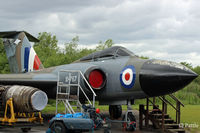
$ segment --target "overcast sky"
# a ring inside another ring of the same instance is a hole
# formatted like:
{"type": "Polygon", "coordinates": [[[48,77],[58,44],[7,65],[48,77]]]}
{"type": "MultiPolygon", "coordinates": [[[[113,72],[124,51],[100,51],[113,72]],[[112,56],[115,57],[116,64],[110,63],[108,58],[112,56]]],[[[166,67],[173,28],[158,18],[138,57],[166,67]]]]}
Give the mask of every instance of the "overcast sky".
{"type": "Polygon", "coordinates": [[[124,46],[138,55],[149,56],[147,57],[169,60],[179,62],[184,61],[192,63],[194,65],[200,65],[200,0],[36,0],[32,1],[28,0],[0,0],[0,31],[15,30],[25,30],[36,36],[40,32],[50,32],[55,35],[59,41],[59,44],[70,41],[74,36],[78,35],[80,39],[80,43],[90,47],[96,44],[101,40],[104,41],[110,38],[115,42],[113,43],[124,46]]]}

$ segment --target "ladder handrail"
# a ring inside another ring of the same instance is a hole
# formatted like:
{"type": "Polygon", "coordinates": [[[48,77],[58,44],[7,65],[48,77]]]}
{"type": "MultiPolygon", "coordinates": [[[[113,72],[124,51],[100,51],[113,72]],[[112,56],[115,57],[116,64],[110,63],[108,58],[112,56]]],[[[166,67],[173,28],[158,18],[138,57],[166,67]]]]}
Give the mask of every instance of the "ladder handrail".
{"type": "Polygon", "coordinates": [[[71,111],[69,112],[74,114],[75,113],[73,109],[70,105],[68,101],[66,99],[64,103],[63,101],[64,104],[68,106],[68,111],[71,111]],[[66,103],[65,104],[65,102],[66,102],[66,103]]]}
{"type": "Polygon", "coordinates": [[[79,71],[82,77],[89,87],[92,92],[95,97],[96,95],[96,94],[90,85],[81,71],[79,71]]]}
{"type": "Polygon", "coordinates": [[[167,103],[177,111],[179,110],[172,104],[172,103],[167,100],[168,99],[163,98],[163,95],[162,98],[160,96],[159,98],[163,100],[161,101],[164,101],[167,105],[167,103]]]}
{"type": "MultiPolygon", "coordinates": [[[[66,108],[69,113],[72,114],[72,112],[67,104],[63,101],[62,101],[66,108]]],[[[66,112],[65,111],[65,113],[66,113],[66,112]]]]}
{"type": "MultiPolygon", "coordinates": [[[[153,102],[152,102],[150,98],[147,98],[149,101],[153,106],[157,107],[157,105],[153,102]]],[[[159,96],[158,97],[159,99],[166,104],[167,104],[167,101],[166,101],[162,98],[159,96]]]]}
{"type": "Polygon", "coordinates": [[[91,102],[83,90],[81,86],[79,86],[84,95],[88,101],[91,106],[92,104],[91,102]]]}
{"type": "Polygon", "coordinates": [[[172,94],[169,94],[169,96],[177,102],[181,103],[179,104],[182,105],[184,107],[185,106],[177,97],[172,94]]]}
{"type": "MultiPolygon", "coordinates": [[[[159,99],[166,104],[167,104],[167,103],[177,111],[179,110],[172,104],[172,103],[167,100],[168,99],[163,98],[163,96],[158,96],[159,99]]],[[[184,104],[177,98],[172,94],[169,94],[169,96],[177,102],[181,103],[179,104],[182,105],[184,108],[184,104]]],[[[149,100],[152,104],[152,105],[156,106],[150,99],[149,100]]]]}

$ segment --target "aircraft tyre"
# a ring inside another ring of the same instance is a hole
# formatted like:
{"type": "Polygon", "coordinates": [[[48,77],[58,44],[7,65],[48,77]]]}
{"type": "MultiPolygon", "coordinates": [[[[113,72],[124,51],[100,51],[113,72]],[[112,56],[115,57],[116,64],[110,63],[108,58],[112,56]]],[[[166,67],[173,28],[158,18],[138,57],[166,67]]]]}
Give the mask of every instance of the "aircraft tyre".
{"type": "Polygon", "coordinates": [[[117,119],[121,117],[122,113],[122,109],[121,105],[109,105],[109,113],[111,118],[117,119]]]}
{"type": "MultiPolygon", "coordinates": [[[[123,123],[123,127],[127,130],[125,131],[135,131],[136,129],[136,119],[134,115],[130,112],[129,112],[127,116],[127,120],[128,122],[123,123]]],[[[124,115],[122,120],[125,121],[125,115],[124,115]]]]}
{"type": "Polygon", "coordinates": [[[68,133],[68,131],[62,122],[58,121],[54,122],[50,127],[51,131],[57,133],[68,133]]]}
{"type": "Polygon", "coordinates": [[[111,133],[111,130],[109,129],[104,129],[104,133],[111,133]]]}

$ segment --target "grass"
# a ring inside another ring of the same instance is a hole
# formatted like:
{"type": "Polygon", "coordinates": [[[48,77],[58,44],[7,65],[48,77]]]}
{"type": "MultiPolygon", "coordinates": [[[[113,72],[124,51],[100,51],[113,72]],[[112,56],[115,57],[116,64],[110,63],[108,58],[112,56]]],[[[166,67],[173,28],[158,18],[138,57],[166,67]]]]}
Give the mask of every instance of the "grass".
{"type": "MultiPolygon", "coordinates": [[[[42,110],[42,113],[49,114],[54,114],[56,110],[56,101],[51,99],[50,98],[48,104],[44,110],[42,110]]],[[[100,109],[102,111],[107,111],[109,110],[109,106],[107,105],[98,105],[98,103],[97,101],[95,107],[100,109]]],[[[59,103],[58,106],[58,112],[63,113],[65,112],[65,108],[63,104],[61,103],[59,103]]],[[[139,110],[139,105],[133,105],[133,108],[139,110]]],[[[126,110],[127,108],[126,104],[125,106],[124,104],[122,107],[123,110],[126,110]]]]}
{"type": "MultiPolygon", "coordinates": [[[[185,107],[181,107],[181,123],[185,124],[183,125],[188,124],[194,124],[198,125],[198,128],[194,127],[196,128],[187,128],[187,130],[190,130],[192,132],[196,132],[198,131],[199,133],[200,129],[200,105],[185,105],[185,107]]],[[[176,117],[175,111],[171,108],[173,107],[169,107],[168,110],[168,112],[172,119],[173,118],[175,121],[175,115],[176,117]]]]}
{"type": "MultiPolygon", "coordinates": [[[[181,107],[181,119],[182,117],[181,122],[184,123],[195,123],[200,125],[200,105],[185,105],[185,107],[181,107]]],[[[175,114],[176,116],[174,109],[173,111],[172,107],[169,107],[168,110],[168,112],[173,119],[175,119],[175,114]]]]}

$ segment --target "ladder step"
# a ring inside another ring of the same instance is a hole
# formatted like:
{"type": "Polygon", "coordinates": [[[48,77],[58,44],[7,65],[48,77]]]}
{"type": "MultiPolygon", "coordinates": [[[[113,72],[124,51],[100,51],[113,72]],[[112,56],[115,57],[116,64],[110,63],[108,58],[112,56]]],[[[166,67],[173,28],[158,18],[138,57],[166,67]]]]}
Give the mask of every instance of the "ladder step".
{"type": "Polygon", "coordinates": [[[165,127],[169,129],[170,128],[174,128],[172,129],[177,128],[179,128],[179,124],[173,123],[175,124],[164,124],[165,127]]]}
{"type": "Polygon", "coordinates": [[[75,105],[70,105],[73,107],[80,107],[78,108],[82,107],[78,105],[79,106],[75,105]]]}
{"type": "MultiPolygon", "coordinates": [[[[164,123],[172,123],[170,124],[174,123],[174,120],[173,119],[164,119],[164,123]]],[[[161,123],[162,123],[162,119],[156,119],[161,123]]]]}
{"type": "Polygon", "coordinates": [[[58,92],[57,94],[64,95],[69,95],[69,93],[58,92]]]}
{"type": "Polygon", "coordinates": [[[57,96],[58,99],[67,99],[69,95],[68,93],[58,93],[57,96]]]}
{"type": "Polygon", "coordinates": [[[69,98],[74,100],[78,100],[79,99],[77,95],[70,95],[69,98]]]}
{"type": "Polygon", "coordinates": [[[155,109],[150,112],[152,114],[162,114],[162,111],[159,109],[155,109]]]}
{"type": "Polygon", "coordinates": [[[183,129],[166,129],[169,131],[175,133],[185,133],[185,130],[183,129]]]}
{"type": "MultiPolygon", "coordinates": [[[[175,120],[169,119],[164,119],[164,121],[173,121],[175,120]]],[[[160,121],[162,121],[162,119],[157,119],[160,121]]]]}
{"type": "Polygon", "coordinates": [[[76,84],[59,84],[60,87],[66,87],[73,86],[77,86],[78,87],[80,85],[76,84]]]}
{"type": "MultiPolygon", "coordinates": [[[[150,114],[153,116],[162,116],[162,114],[150,114]]],[[[168,114],[164,114],[164,116],[170,116],[168,114]]]]}
{"type": "MultiPolygon", "coordinates": [[[[157,119],[162,118],[162,114],[151,114],[152,117],[156,119],[157,117],[157,119]]],[[[168,114],[164,114],[164,118],[166,119],[170,117],[169,116],[168,114]]]]}
{"type": "Polygon", "coordinates": [[[77,102],[80,100],[76,99],[68,99],[69,102],[74,102],[72,101],[77,102]]]}

